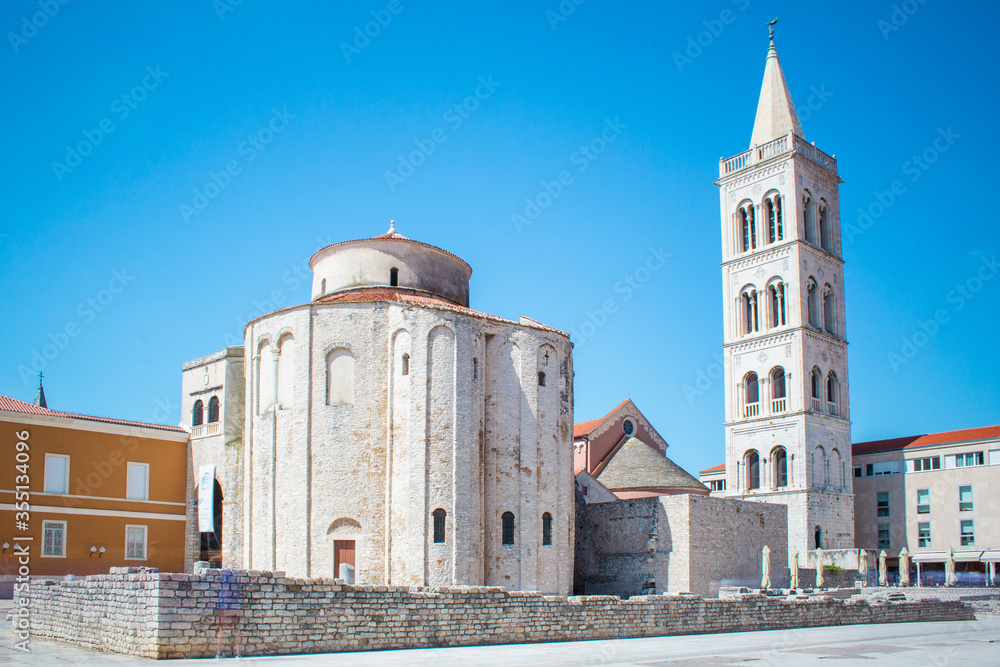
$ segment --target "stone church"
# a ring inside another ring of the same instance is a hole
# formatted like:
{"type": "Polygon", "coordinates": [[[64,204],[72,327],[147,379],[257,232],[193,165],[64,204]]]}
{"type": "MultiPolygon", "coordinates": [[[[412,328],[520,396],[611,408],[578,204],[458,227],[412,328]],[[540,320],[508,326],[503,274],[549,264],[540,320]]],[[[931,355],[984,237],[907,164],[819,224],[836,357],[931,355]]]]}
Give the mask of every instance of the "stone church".
{"type": "Polygon", "coordinates": [[[191,415],[192,458],[190,559],[209,558],[237,568],[283,571],[294,577],[339,577],[353,565],[356,582],[393,585],[493,585],[565,595],[571,592],[574,530],[572,347],[567,334],[524,317],[516,323],[469,308],[470,265],[445,250],[404,237],[392,228],[382,236],[333,244],[312,256],[312,301],[268,313],[246,324],[245,344],[184,364],[182,414],[191,415]]]}

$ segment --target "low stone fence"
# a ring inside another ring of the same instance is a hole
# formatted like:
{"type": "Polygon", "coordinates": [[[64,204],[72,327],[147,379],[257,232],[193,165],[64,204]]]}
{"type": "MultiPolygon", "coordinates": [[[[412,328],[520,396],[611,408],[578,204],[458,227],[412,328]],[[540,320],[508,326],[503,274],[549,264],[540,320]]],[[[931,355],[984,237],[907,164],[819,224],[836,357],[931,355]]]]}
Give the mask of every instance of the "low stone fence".
{"type": "Polygon", "coordinates": [[[29,588],[30,625],[32,637],[56,639],[96,649],[154,658],[214,657],[219,635],[227,656],[237,647],[243,655],[259,655],[620,638],[860,624],[975,619],[969,606],[959,601],[873,602],[857,596],[847,601],[826,599],[790,600],[754,595],[731,599],[705,599],[691,595],[620,598],[612,596],[555,597],[531,592],[509,592],[499,587],[415,588],[337,585],[332,579],[301,580],[282,577],[282,573],[208,570],[200,574],[159,573],[145,568],[113,568],[109,575],[94,575],[75,582],[35,581],[29,588]]]}

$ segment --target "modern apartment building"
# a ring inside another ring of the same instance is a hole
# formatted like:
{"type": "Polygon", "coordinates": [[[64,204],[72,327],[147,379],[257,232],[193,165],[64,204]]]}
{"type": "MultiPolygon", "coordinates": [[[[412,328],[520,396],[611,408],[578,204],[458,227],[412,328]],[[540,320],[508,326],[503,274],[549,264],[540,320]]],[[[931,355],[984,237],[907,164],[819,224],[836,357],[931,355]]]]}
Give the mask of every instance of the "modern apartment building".
{"type": "Polygon", "coordinates": [[[855,496],[855,538],[857,548],[884,550],[895,558],[904,547],[913,557],[915,574],[918,569],[922,584],[944,583],[946,562],[953,553],[958,583],[996,583],[1000,556],[1000,426],[985,427],[853,444],[853,476],[855,496]]]}

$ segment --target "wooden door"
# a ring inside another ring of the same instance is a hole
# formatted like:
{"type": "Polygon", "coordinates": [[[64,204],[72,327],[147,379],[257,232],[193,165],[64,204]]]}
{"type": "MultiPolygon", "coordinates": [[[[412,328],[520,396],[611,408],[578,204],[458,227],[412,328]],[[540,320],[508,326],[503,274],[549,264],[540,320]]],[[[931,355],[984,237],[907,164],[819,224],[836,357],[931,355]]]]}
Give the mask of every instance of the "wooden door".
{"type": "Polygon", "coordinates": [[[355,540],[334,540],[334,577],[340,577],[340,564],[346,563],[356,567],[355,558],[355,540]]]}

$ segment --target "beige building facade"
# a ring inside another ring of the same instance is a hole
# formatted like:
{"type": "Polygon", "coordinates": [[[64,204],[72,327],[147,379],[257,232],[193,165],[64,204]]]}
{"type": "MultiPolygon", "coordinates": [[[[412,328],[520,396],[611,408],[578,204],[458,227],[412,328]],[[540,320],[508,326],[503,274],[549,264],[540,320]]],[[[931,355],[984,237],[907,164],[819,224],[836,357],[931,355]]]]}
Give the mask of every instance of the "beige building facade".
{"type": "Polygon", "coordinates": [[[854,444],[855,532],[858,547],[886,552],[895,559],[904,547],[913,556],[915,577],[919,569],[922,584],[945,583],[945,562],[952,556],[956,562],[954,583],[984,584],[997,582],[997,562],[1000,556],[1000,426],[993,426],[854,444]]]}

